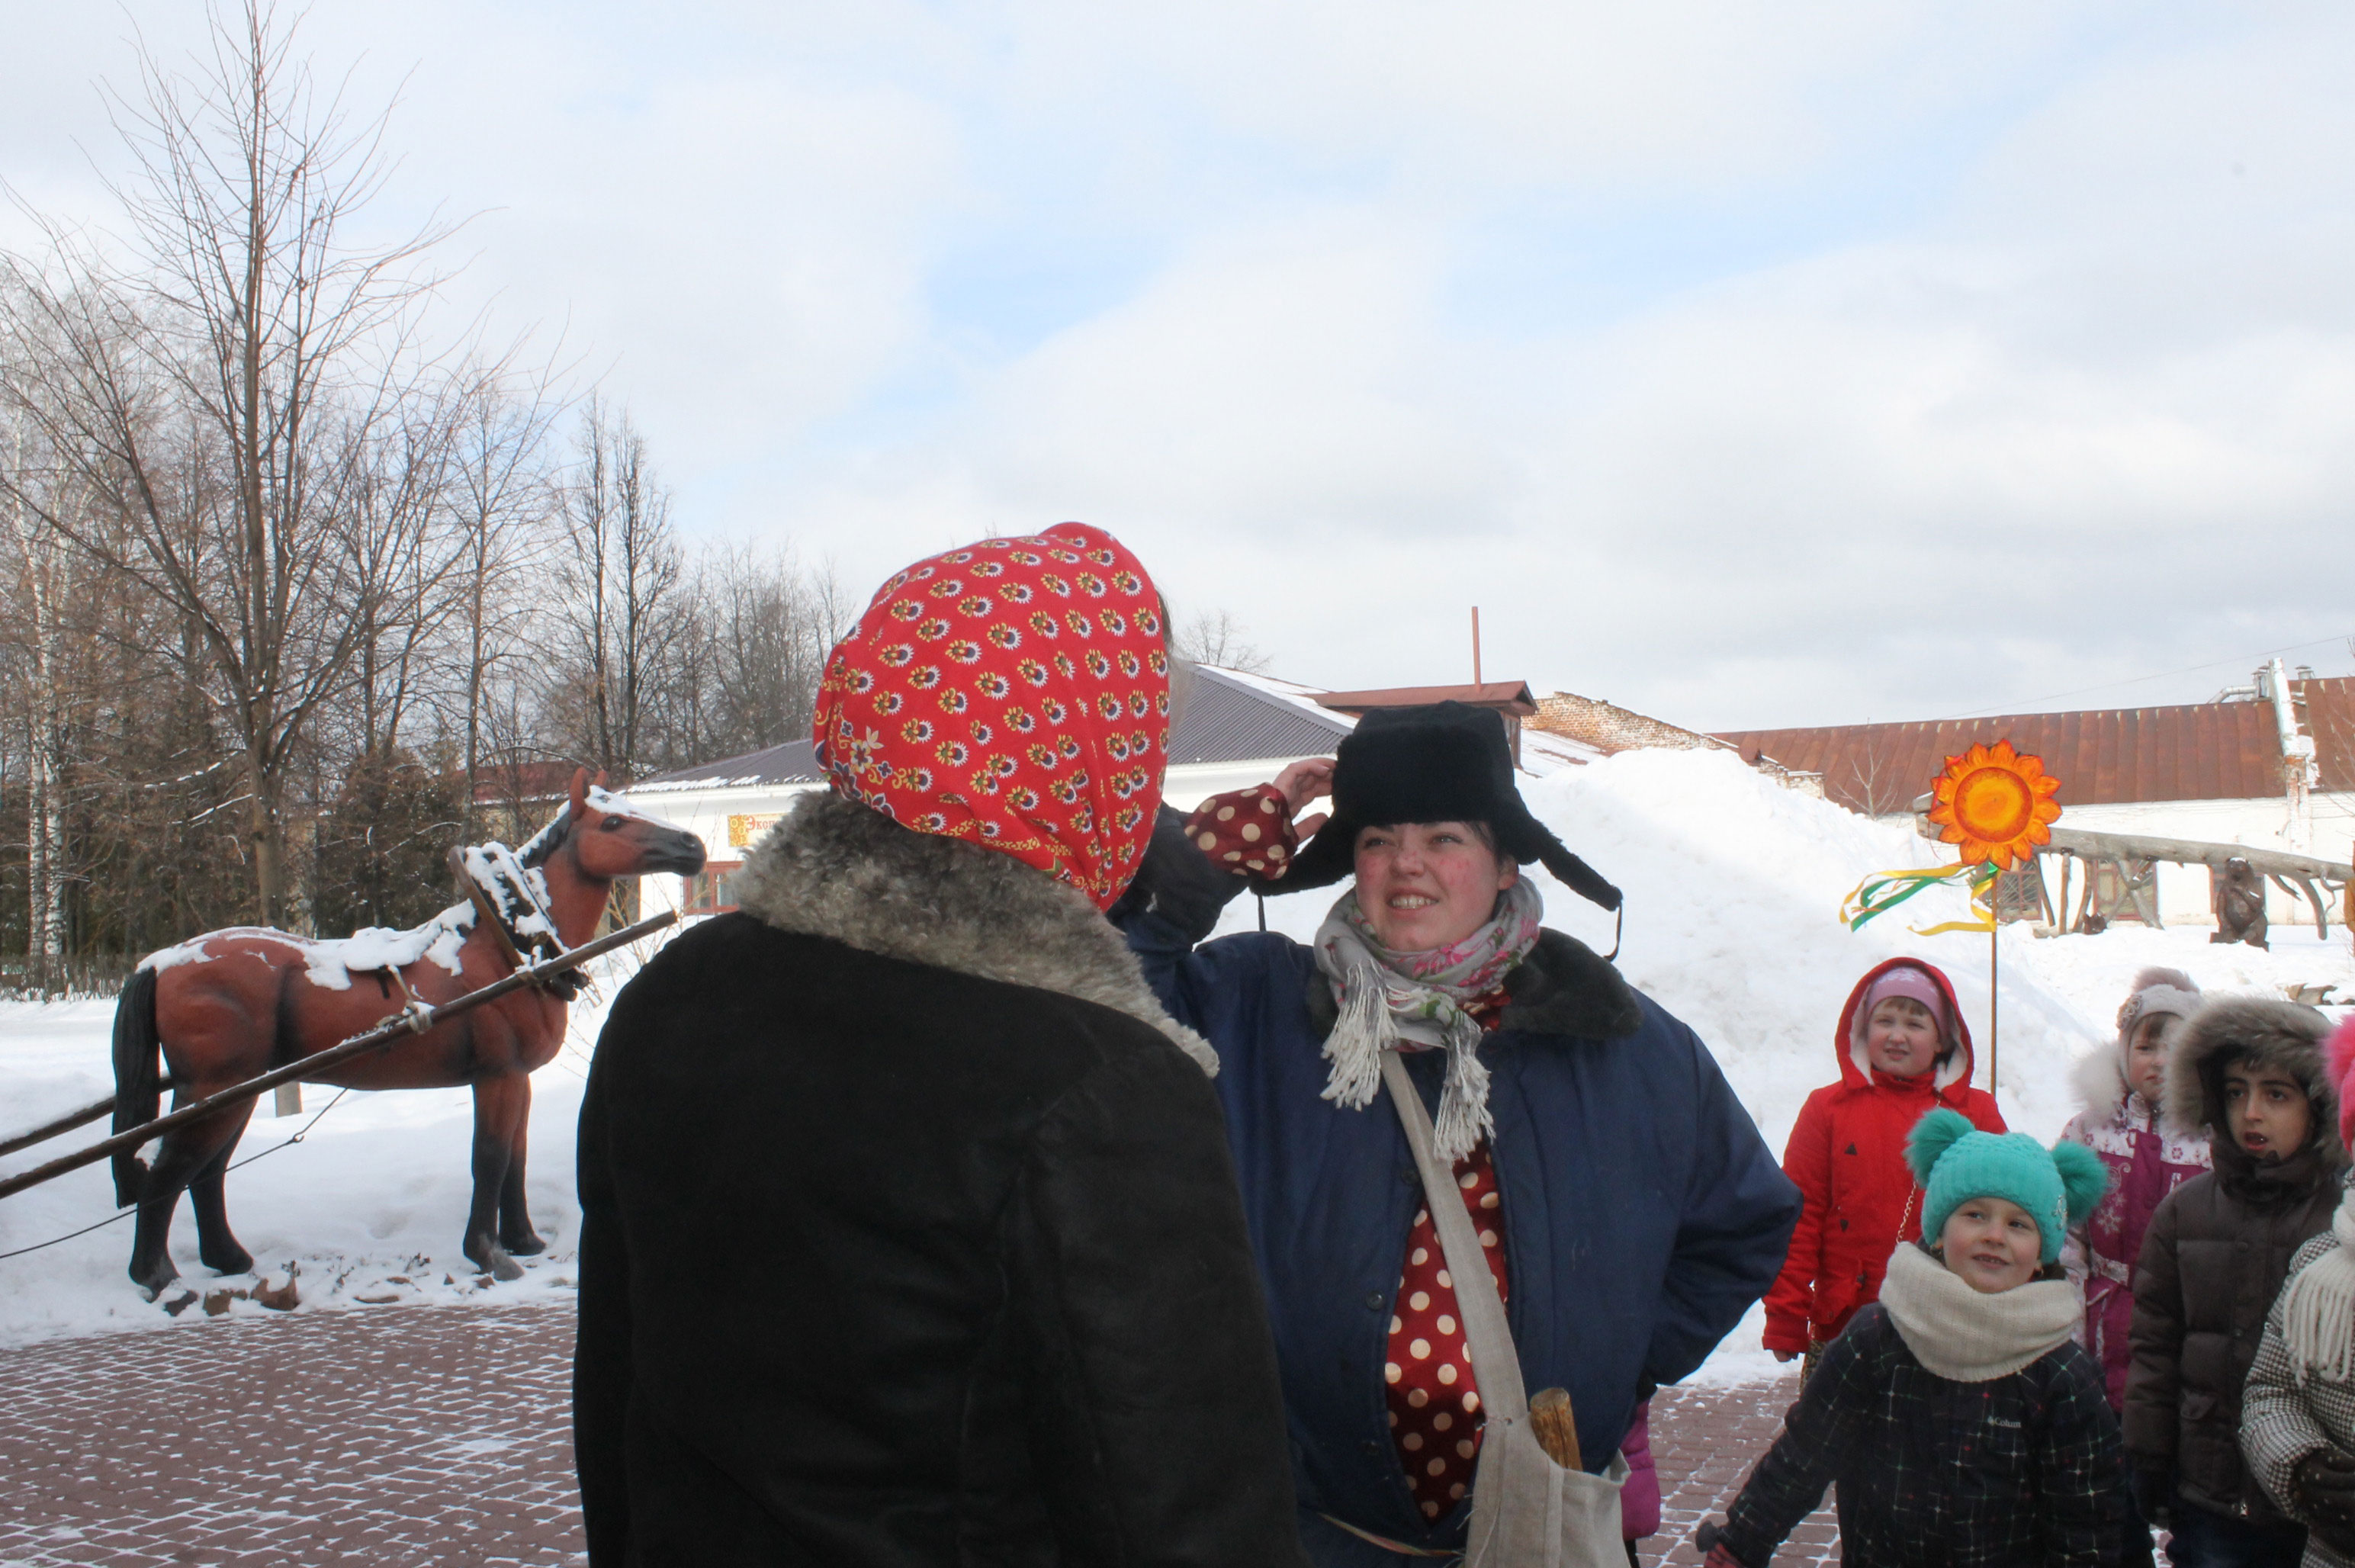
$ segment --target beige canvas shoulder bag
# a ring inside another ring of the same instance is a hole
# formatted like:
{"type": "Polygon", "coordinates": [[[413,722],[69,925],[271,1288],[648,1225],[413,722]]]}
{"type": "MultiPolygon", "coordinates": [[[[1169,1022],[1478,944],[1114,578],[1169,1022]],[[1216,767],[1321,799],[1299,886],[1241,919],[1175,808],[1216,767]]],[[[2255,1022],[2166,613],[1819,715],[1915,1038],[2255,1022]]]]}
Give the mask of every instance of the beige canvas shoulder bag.
{"type": "Polygon", "coordinates": [[[1383,1079],[1406,1132],[1455,1291],[1487,1424],[1475,1475],[1466,1568],[1625,1568],[1619,1490],[1628,1473],[1625,1459],[1615,1454],[1604,1477],[1562,1467],[1545,1452],[1531,1426],[1527,1392],[1503,1304],[1453,1175],[1436,1158],[1430,1116],[1396,1051],[1382,1053],[1383,1079]]]}

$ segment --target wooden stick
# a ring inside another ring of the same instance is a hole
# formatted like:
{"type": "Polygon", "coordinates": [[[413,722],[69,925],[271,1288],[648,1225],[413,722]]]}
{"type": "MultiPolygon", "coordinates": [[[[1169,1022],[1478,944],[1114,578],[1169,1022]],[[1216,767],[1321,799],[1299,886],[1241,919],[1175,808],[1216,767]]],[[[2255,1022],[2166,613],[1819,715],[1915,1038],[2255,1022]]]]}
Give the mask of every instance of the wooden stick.
{"type": "MultiPolygon", "coordinates": [[[[0,1156],[7,1155],[99,1119],[112,1113],[116,1104],[116,1095],[111,1094],[104,1098],[68,1113],[48,1123],[0,1142],[0,1156]]],[[[168,1078],[158,1083],[159,1091],[172,1087],[168,1078]]]]}
{"type": "Polygon", "coordinates": [[[335,1046],[205,1097],[155,1120],[0,1181],[0,1199],[124,1151],[137,1148],[153,1138],[283,1083],[297,1082],[366,1051],[392,1044],[407,1036],[423,1034],[442,1021],[642,938],[676,922],[677,912],[664,912],[539,964],[520,968],[499,980],[447,1002],[394,1018],[335,1046]]]}
{"type": "Polygon", "coordinates": [[[1570,1397],[1564,1389],[1557,1387],[1544,1390],[1529,1398],[1529,1406],[1531,1431],[1547,1455],[1565,1469],[1581,1470],[1584,1468],[1570,1397]]]}

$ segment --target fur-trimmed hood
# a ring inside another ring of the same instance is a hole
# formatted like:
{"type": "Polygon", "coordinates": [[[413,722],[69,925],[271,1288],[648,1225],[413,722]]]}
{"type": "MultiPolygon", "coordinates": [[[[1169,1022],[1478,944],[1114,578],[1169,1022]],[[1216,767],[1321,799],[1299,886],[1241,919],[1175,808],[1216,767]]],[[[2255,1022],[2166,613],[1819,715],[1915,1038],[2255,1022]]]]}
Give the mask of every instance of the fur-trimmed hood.
{"type": "Polygon", "coordinates": [[[2169,1014],[2176,1020],[2167,1032],[2179,1040],[2185,1021],[2197,1012],[2205,1000],[2196,982],[2179,969],[2148,966],[2137,975],[2117,1016],[2117,1037],[2109,1049],[2096,1051],[2078,1060],[2072,1069],[2072,1083],[2081,1105],[2099,1119],[2115,1115],[2128,1097],[2128,1055],[2134,1030],[2144,1017],[2152,1013],[2169,1014]]]}
{"type": "Polygon", "coordinates": [[[823,790],[805,795],[751,851],[736,881],[741,910],[778,929],[836,940],[868,953],[1057,993],[1103,1006],[1149,1023],[1214,1076],[1219,1060],[1207,1040],[1173,1019],[1151,991],[1123,936],[1082,893],[1005,855],[965,842],[907,828],[871,809],[823,790]]]}
{"type": "Polygon", "coordinates": [[[2207,1000],[2180,1028],[2169,1063],[2165,1092],[2168,1120],[2181,1133],[2223,1130],[2222,1074],[2228,1061],[2245,1057],[2257,1065],[2285,1070],[2303,1085],[2314,1110],[2312,1142],[2334,1164],[2344,1164],[2348,1156],[2339,1130],[2338,1095],[2326,1070],[2322,1045],[2329,1026],[2324,1016],[2311,1007],[2280,998],[2236,994],[2207,1000]]]}

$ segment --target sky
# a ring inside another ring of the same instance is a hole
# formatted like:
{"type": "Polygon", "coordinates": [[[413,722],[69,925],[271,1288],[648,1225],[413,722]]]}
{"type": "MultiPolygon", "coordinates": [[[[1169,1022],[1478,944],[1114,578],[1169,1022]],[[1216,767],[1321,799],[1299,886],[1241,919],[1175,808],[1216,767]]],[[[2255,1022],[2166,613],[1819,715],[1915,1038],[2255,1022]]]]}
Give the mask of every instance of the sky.
{"type": "MultiPolygon", "coordinates": [[[[909,560],[976,538],[1083,518],[1134,545],[1178,613],[1230,612],[1281,677],[1343,688],[1469,680],[1471,606],[1480,606],[1485,670],[1713,730],[2205,700],[2275,650],[2326,675],[2355,673],[2355,9],[2326,4],[1522,4],[1488,0],[1199,0],[1186,7],[1065,3],[777,5],[316,0],[296,46],[364,112],[389,102],[393,177],[365,219],[393,238],[434,211],[468,221],[446,245],[445,322],[529,341],[633,414],[692,536],[791,547],[863,594],[909,560]]],[[[168,63],[202,42],[202,12],[183,0],[13,8],[0,176],[39,213],[103,228],[123,157],[98,88],[135,82],[134,36],[168,63]]],[[[0,208],[0,246],[34,243],[26,216],[0,208]]]]}

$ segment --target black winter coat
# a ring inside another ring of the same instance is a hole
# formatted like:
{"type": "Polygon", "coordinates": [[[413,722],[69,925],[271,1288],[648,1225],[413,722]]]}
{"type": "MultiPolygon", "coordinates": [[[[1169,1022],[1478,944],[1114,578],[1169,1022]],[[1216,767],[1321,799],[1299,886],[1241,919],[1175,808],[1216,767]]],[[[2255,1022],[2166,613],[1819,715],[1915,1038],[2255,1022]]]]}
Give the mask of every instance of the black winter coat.
{"type": "Polygon", "coordinates": [[[2147,1229],[2135,1275],[2129,1367],[2122,1417],[2130,1463],[2140,1470],[2170,1471],[2185,1500],[2211,1511],[2266,1524],[2286,1524],[2243,1463],[2239,1439],[2243,1385],[2263,1338],[2266,1316],[2286,1276],[2292,1256],[2305,1242],[2328,1229],[2339,1197],[2334,1168],[2303,1153],[2290,1180],[2254,1181],[2245,1155],[2221,1138],[2215,1147],[2220,1168],[2179,1186],[2158,1208],[2147,1229]]]}
{"type": "Polygon", "coordinates": [[[1881,1304],[1863,1307],[1824,1353],[1774,1445],[1754,1469],[1729,1513],[1721,1541],[1743,1564],[1764,1568],[1790,1531],[1820,1503],[1825,1488],[1837,1480],[1842,1563],[1851,1568],[2090,1568],[2096,1564],[2150,1563],[2148,1541],[2129,1529],[2116,1421],[2106,1402],[2101,1368],[2083,1348],[2067,1342],[2012,1375],[1983,1382],[1957,1382],[1930,1372],[1914,1356],[1881,1304]]]}
{"type": "Polygon", "coordinates": [[[825,800],[788,821],[805,841],[755,853],[743,880],[770,919],[840,928],[844,940],[780,929],[748,912],[714,918],[669,944],[619,996],[599,1044],[581,1121],[581,1300],[575,1388],[576,1443],[593,1564],[1028,1565],[1301,1563],[1274,1361],[1214,1093],[1202,1066],[1121,998],[1145,991],[1117,937],[1093,910],[1011,859],[898,828],[861,808],[825,800]],[[935,948],[964,967],[1029,976],[1028,985],[859,948],[935,948]],[[1041,987],[1083,987],[1114,1006],[1041,987]]]}

